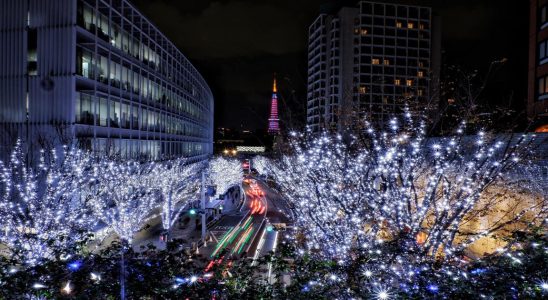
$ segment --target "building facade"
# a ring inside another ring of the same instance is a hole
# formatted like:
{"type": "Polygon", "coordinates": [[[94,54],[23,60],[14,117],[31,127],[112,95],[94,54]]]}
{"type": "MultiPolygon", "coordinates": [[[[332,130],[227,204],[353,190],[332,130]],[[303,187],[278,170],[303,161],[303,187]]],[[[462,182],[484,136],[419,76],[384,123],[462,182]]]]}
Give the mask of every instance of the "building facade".
{"type": "Polygon", "coordinates": [[[315,131],[325,128],[341,130],[345,128],[356,126],[357,121],[367,118],[381,125],[394,115],[400,113],[406,104],[414,111],[434,110],[438,107],[436,91],[439,80],[440,58],[441,54],[439,32],[433,29],[433,19],[431,9],[427,7],[361,1],[354,7],[344,7],[320,15],[309,28],[308,66],[307,123],[311,130],[315,131]]]}
{"type": "Polygon", "coordinates": [[[213,95],[205,80],[184,55],[160,31],[126,0],[7,0],[0,3],[0,10],[7,13],[0,21],[0,121],[4,130],[4,140],[18,136],[32,143],[57,139],[75,139],[82,147],[111,155],[118,155],[124,158],[140,158],[159,159],[178,156],[192,157],[198,159],[208,156],[213,152],[213,95]]]}
{"type": "Polygon", "coordinates": [[[529,41],[529,57],[528,80],[528,92],[527,109],[528,117],[533,120],[539,131],[548,132],[548,11],[548,0],[530,0],[530,18],[529,41]]]}

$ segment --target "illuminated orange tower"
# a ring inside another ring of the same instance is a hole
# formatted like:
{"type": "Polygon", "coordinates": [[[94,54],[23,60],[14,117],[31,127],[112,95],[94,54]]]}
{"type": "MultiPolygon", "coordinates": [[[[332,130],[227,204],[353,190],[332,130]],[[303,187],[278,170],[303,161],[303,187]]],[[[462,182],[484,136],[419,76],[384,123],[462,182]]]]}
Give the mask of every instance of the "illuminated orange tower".
{"type": "Polygon", "coordinates": [[[271,100],[271,105],[269,122],[268,131],[269,134],[279,134],[280,131],[279,124],[278,107],[277,90],[276,78],[274,76],[273,87],[273,92],[271,100]]]}

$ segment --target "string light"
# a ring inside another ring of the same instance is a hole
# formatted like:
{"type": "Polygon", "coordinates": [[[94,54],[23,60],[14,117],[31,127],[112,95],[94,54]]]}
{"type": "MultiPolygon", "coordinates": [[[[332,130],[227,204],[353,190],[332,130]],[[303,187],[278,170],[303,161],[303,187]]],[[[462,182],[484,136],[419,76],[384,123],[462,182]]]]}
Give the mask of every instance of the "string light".
{"type": "Polygon", "coordinates": [[[62,289],[62,292],[68,295],[69,294],[72,292],[72,288],[70,284],[70,281],[68,281],[62,289]]]}
{"type": "Polygon", "coordinates": [[[222,195],[232,186],[240,184],[242,180],[244,174],[239,160],[231,158],[227,158],[221,156],[213,158],[209,161],[208,171],[207,171],[208,177],[211,183],[216,186],[216,190],[218,195],[222,195]]]}
{"type": "Polygon", "coordinates": [[[162,225],[165,231],[169,231],[178,219],[182,211],[187,208],[186,204],[191,200],[195,199],[199,189],[200,175],[204,167],[204,163],[195,163],[191,164],[184,158],[155,165],[150,175],[152,185],[158,189],[161,195],[161,211],[162,225]]]}
{"type": "MultiPolygon", "coordinates": [[[[423,263],[436,259],[442,262],[442,270],[450,280],[456,281],[468,278],[467,273],[454,266],[462,258],[462,252],[484,238],[489,238],[500,229],[528,220],[544,220],[546,211],[543,205],[543,194],[546,188],[537,178],[541,173],[534,164],[529,164],[525,158],[530,155],[529,146],[535,137],[527,135],[514,139],[508,136],[489,137],[481,131],[475,136],[464,136],[465,124],[461,124],[455,136],[431,139],[427,136],[426,123],[413,120],[409,115],[402,123],[392,119],[386,132],[377,130],[367,123],[364,138],[349,134],[345,137],[324,133],[311,135],[293,134],[289,141],[290,151],[278,159],[257,161],[265,165],[260,167],[273,176],[280,192],[294,209],[298,238],[292,239],[299,253],[350,264],[358,254],[371,258],[363,265],[363,275],[368,284],[406,291],[412,287],[413,278],[420,276],[423,263]],[[398,247],[385,252],[385,244],[400,241],[398,247]],[[481,218],[490,219],[477,226],[470,225],[481,218]],[[537,215],[536,219],[530,219],[532,211],[537,215]]],[[[439,285],[431,284],[423,288],[432,294],[439,291],[439,285]]],[[[378,290],[375,297],[390,298],[388,290],[378,290]]],[[[512,257],[515,264],[524,263],[521,257],[512,257]]]]}
{"type": "Polygon", "coordinates": [[[89,203],[94,214],[123,240],[131,244],[134,234],[141,229],[145,221],[151,214],[152,210],[159,205],[158,201],[160,193],[158,187],[154,185],[154,181],[151,175],[152,171],[136,162],[131,161],[125,162],[118,162],[106,160],[101,160],[93,166],[92,176],[85,190],[89,203]]]}
{"type": "Polygon", "coordinates": [[[0,233],[0,242],[7,246],[11,251],[13,256],[23,263],[30,265],[38,264],[41,260],[51,258],[56,249],[64,249],[82,239],[85,233],[96,223],[87,210],[80,191],[81,186],[86,177],[86,167],[91,163],[91,157],[81,150],[64,148],[60,154],[54,150],[50,152],[41,151],[39,163],[34,167],[27,161],[28,155],[24,154],[21,142],[17,141],[8,163],[0,162],[0,189],[2,193],[0,200],[0,223],[3,229],[0,233]]]}

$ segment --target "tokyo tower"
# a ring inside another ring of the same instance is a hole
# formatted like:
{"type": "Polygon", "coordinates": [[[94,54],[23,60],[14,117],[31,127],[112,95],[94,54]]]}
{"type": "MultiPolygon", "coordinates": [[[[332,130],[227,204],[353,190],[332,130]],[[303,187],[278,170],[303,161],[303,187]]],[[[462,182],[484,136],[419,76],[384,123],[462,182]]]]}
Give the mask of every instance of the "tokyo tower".
{"type": "Polygon", "coordinates": [[[270,116],[269,120],[268,131],[269,134],[279,134],[280,131],[279,124],[278,108],[277,91],[276,79],[274,76],[273,87],[273,92],[271,102],[270,116]]]}

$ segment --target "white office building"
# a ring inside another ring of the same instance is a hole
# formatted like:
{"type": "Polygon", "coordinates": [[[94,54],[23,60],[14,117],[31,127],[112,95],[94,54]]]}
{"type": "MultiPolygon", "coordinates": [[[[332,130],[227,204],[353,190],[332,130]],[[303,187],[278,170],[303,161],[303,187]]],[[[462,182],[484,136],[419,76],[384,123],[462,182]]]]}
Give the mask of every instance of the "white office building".
{"type": "Polygon", "coordinates": [[[107,154],[119,155],[123,158],[138,158],[159,159],[178,156],[200,159],[209,156],[213,150],[213,95],[206,82],[185,56],[148,20],[126,0],[2,0],[0,6],[3,16],[0,20],[0,119],[2,130],[2,145],[9,145],[16,136],[39,148],[44,143],[64,143],[74,139],[82,147],[107,154]]]}

